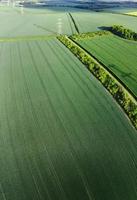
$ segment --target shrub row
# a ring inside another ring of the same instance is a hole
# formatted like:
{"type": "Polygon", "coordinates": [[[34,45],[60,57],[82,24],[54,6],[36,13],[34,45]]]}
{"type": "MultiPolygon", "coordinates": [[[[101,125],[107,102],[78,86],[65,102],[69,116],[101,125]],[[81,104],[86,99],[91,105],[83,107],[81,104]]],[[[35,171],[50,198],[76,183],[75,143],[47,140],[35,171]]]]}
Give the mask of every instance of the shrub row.
{"type": "Polygon", "coordinates": [[[124,26],[116,25],[112,25],[114,26],[110,27],[110,31],[115,34],[123,38],[131,40],[137,40],[137,33],[136,33],[129,29],[122,27],[124,26]]]}
{"type": "Polygon", "coordinates": [[[112,95],[125,111],[129,117],[133,124],[136,128],[137,130],[137,103],[136,101],[126,89],[120,84],[116,78],[111,75],[107,70],[90,55],[89,54],[70,39],[66,36],[59,36],[58,39],[78,58],[92,73],[105,87],[112,95]]]}
{"type": "Polygon", "coordinates": [[[108,31],[104,31],[106,30],[102,31],[92,32],[85,33],[75,34],[69,37],[72,39],[76,41],[79,40],[84,39],[88,39],[98,36],[106,35],[110,35],[111,33],[108,31]]]}

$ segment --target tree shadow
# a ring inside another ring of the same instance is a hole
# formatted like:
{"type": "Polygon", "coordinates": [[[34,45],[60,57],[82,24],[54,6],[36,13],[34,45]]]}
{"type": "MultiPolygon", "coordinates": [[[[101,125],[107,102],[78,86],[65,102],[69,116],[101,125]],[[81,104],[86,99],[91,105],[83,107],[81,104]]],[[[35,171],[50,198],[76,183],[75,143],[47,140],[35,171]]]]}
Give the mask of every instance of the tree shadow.
{"type": "Polygon", "coordinates": [[[108,31],[110,31],[111,27],[104,26],[100,26],[99,28],[98,26],[98,29],[108,31]]]}

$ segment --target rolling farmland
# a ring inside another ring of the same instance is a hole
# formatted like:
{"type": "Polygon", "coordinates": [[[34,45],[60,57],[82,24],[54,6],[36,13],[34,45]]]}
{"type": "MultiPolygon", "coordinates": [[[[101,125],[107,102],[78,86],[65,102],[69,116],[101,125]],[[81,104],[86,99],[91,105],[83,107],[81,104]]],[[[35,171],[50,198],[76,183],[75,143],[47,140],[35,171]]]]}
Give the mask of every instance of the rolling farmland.
{"type": "Polygon", "coordinates": [[[137,199],[136,188],[137,181],[136,177],[137,171],[136,167],[137,139],[136,131],[117,104],[104,88],[66,48],[54,38],[52,40],[44,41],[39,40],[35,41],[9,42],[1,43],[1,47],[0,88],[0,111],[1,115],[0,122],[1,126],[0,137],[0,147],[1,151],[0,156],[0,199],[13,200],[39,199],[62,200],[66,199],[75,200],[102,199],[102,192],[104,200],[115,200],[119,195],[123,200],[137,199]]]}
{"type": "MultiPolygon", "coordinates": [[[[99,13],[76,9],[58,8],[37,9],[25,8],[22,12],[20,8],[0,7],[0,94],[0,200],[137,200],[137,131],[133,126],[126,114],[110,94],[103,86],[86,68],[55,36],[62,34],[72,35],[77,32],[76,27],[81,32],[100,30],[99,27],[111,25],[118,22],[137,31],[136,21],[135,17],[121,15],[102,12],[99,13]]],[[[89,40],[79,40],[79,44],[83,46],[108,67],[137,95],[136,85],[137,73],[136,67],[137,59],[137,43],[109,35],[100,37],[95,37],[89,40]]]]}
{"type": "Polygon", "coordinates": [[[101,62],[106,66],[121,80],[122,80],[125,85],[127,85],[130,90],[137,96],[137,42],[125,40],[118,37],[117,36],[109,35],[110,36],[95,37],[89,40],[81,40],[77,42],[79,43],[93,55],[101,62]]]}
{"type": "Polygon", "coordinates": [[[83,13],[75,12],[77,13],[72,13],[72,15],[78,27],[80,32],[92,32],[96,31],[100,29],[100,27],[105,26],[112,26],[114,24],[119,24],[129,28],[137,32],[136,20],[137,20],[135,17],[131,16],[118,14],[117,13],[97,12],[83,13]]]}
{"type": "Polygon", "coordinates": [[[0,37],[10,37],[38,35],[46,35],[65,34],[70,35],[76,33],[75,27],[68,13],[71,13],[77,25],[80,32],[96,31],[99,30],[99,27],[104,26],[110,26],[114,24],[120,24],[129,28],[135,31],[137,31],[136,20],[136,18],[131,16],[126,16],[118,14],[107,13],[103,12],[90,12],[86,10],[72,9],[64,9],[60,10],[56,8],[42,9],[32,9],[24,8],[24,10],[22,14],[20,8],[6,8],[0,7],[0,19],[1,17],[0,24],[1,29],[0,33],[0,37]]]}
{"type": "Polygon", "coordinates": [[[22,11],[18,8],[15,9],[9,8],[6,12],[4,8],[0,8],[0,19],[1,17],[0,24],[1,29],[0,33],[0,37],[15,37],[20,36],[45,35],[66,34],[70,35],[74,33],[75,33],[75,28],[68,14],[68,13],[56,11],[56,9],[52,11],[49,10],[45,11],[38,9],[37,11],[32,9],[32,11],[29,9],[24,9],[23,13],[20,12],[22,11]]]}

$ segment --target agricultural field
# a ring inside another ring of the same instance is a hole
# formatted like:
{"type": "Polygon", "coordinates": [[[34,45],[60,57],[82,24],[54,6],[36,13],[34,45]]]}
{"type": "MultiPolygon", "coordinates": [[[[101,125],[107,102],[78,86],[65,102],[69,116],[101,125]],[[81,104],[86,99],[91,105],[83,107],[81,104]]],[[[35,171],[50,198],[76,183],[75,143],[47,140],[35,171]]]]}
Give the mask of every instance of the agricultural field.
{"type": "Polygon", "coordinates": [[[80,33],[83,32],[92,32],[96,31],[100,29],[100,27],[108,26],[108,27],[113,25],[115,24],[122,25],[129,28],[130,29],[137,32],[137,28],[136,23],[137,25],[137,20],[135,17],[131,16],[118,14],[116,13],[98,12],[91,12],[85,13],[87,12],[80,14],[82,13],[78,12],[76,13],[72,13],[72,15],[79,29],[80,33]]]}
{"type": "Polygon", "coordinates": [[[126,200],[133,200],[137,198],[136,188],[137,182],[137,170],[136,166],[137,160],[137,133],[121,109],[109,94],[103,87],[78,60],[75,56],[56,39],[52,39],[47,40],[25,41],[10,42],[0,43],[1,54],[0,59],[0,125],[0,199],[5,200],[61,200],[88,200],[96,199],[115,200],[120,198],[126,200]]]}
{"type": "Polygon", "coordinates": [[[133,16],[137,16],[137,11],[133,11],[135,12],[128,12],[125,14],[133,16]]]}
{"type": "Polygon", "coordinates": [[[126,16],[118,14],[107,13],[103,12],[96,12],[84,10],[67,8],[62,9],[56,8],[40,9],[36,9],[24,8],[23,11],[19,8],[4,7],[0,7],[0,25],[1,29],[0,33],[0,37],[11,37],[37,35],[51,35],[64,34],[71,35],[77,32],[73,22],[69,15],[70,12],[73,17],[80,32],[84,32],[93,31],[99,30],[101,26],[110,26],[114,24],[119,24],[130,28],[135,31],[137,31],[136,18],[131,16],[126,16]]]}
{"type": "MultiPolygon", "coordinates": [[[[80,33],[90,31],[92,32],[98,30],[103,26],[110,26],[114,24],[121,24],[137,32],[136,18],[131,16],[101,12],[96,12],[72,8],[49,8],[44,9],[11,7],[0,7],[0,110],[0,200],[137,200],[137,131],[123,110],[109,93],[103,86],[69,50],[57,39],[57,35],[65,34],[69,36],[77,32],[76,27],[80,33]]],[[[96,37],[89,40],[79,40],[79,44],[83,46],[108,67],[137,95],[136,85],[137,73],[136,67],[137,59],[137,43],[109,35],[100,37],[96,37]]]]}
{"type": "Polygon", "coordinates": [[[132,8],[124,7],[121,7],[117,8],[112,8],[102,10],[105,12],[110,12],[111,14],[111,12],[115,13],[119,13],[124,14],[131,12],[136,12],[137,10],[137,8],[136,7],[132,8]]]}
{"type": "Polygon", "coordinates": [[[37,9],[39,10],[33,9],[24,9],[22,12],[21,8],[6,8],[9,10],[5,10],[2,6],[2,8],[0,8],[0,19],[1,17],[0,24],[1,29],[0,33],[0,37],[9,37],[37,35],[49,35],[66,34],[70,35],[74,33],[75,33],[75,28],[68,14],[64,12],[56,10],[50,10],[43,11],[43,9],[37,9]]]}
{"type": "Polygon", "coordinates": [[[116,36],[112,35],[108,35],[106,36],[101,36],[95,37],[91,39],[85,40],[79,40],[78,43],[84,47],[86,49],[101,62],[111,70],[137,97],[137,42],[133,41],[126,40],[116,36]]]}

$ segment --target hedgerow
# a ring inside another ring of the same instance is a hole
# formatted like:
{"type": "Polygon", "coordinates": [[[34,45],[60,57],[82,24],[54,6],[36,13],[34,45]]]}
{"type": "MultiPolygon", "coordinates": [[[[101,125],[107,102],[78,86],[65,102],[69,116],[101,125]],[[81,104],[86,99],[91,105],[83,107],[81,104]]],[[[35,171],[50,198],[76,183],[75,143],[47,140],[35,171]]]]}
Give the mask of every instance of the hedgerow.
{"type": "Polygon", "coordinates": [[[126,28],[120,25],[112,25],[114,26],[110,27],[110,31],[115,34],[123,38],[131,40],[135,40],[136,42],[137,38],[137,33],[132,31],[132,30],[126,28]]]}
{"type": "Polygon", "coordinates": [[[71,39],[76,41],[79,40],[84,39],[88,39],[98,36],[106,35],[110,35],[112,33],[108,31],[103,30],[105,31],[90,32],[86,33],[73,34],[75,35],[70,36],[71,39]]]}

